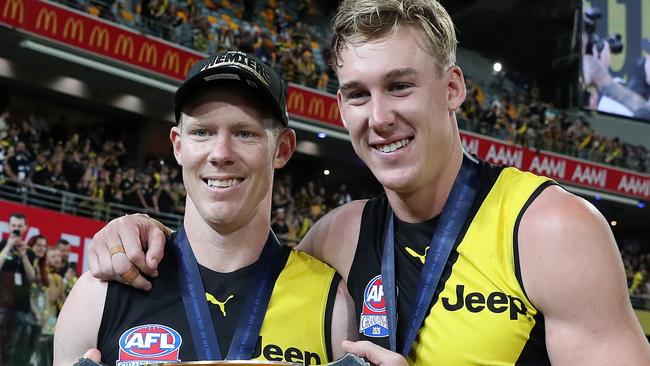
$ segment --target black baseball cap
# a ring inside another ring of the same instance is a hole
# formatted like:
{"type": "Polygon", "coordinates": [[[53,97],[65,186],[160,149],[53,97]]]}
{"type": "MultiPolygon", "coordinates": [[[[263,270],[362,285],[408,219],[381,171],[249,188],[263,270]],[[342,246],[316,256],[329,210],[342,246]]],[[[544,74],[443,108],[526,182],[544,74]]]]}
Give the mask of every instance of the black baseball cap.
{"type": "Polygon", "coordinates": [[[216,55],[209,56],[193,65],[183,83],[176,92],[174,98],[176,124],[180,121],[181,112],[183,104],[189,96],[207,86],[228,83],[239,82],[257,91],[270,104],[284,126],[288,127],[288,116],[286,102],[286,90],[284,82],[272,69],[254,56],[238,51],[227,51],[216,55]]]}

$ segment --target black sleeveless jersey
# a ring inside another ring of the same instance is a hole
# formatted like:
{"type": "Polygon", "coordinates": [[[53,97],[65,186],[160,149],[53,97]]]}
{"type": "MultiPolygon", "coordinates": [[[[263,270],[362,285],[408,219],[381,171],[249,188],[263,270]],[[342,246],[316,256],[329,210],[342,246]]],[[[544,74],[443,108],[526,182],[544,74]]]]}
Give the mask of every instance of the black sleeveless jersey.
{"type": "MultiPolygon", "coordinates": [[[[527,206],[550,181],[515,169],[494,166],[481,161],[479,188],[471,209],[452,250],[428,310],[428,314],[408,358],[409,364],[425,365],[435,361],[444,364],[516,364],[510,360],[523,359],[521,344],[532,343],[525,340],[534,338],[535,345],[525,348],[535,348],[536,360],[548,363],[543,338],[543,317],[539,314],[532,315],[534,308],[525,298],[528,314],[511,332],[507,327],[509,320],[500,315],[508,313],[500,310],[496,320],[485,320],[486,327],[501,320],[504,330],[504,339],[523,339],[518,344],[509,346],[505,351],[491,355],[489,350],[492,345],[469,346],[473,342],[478,345],[477,339],[490,339],[490,329],[486,329],[471,316],[476,309],[456,309],[451,294],[468,293],[480,300],[491,298],[491,292],[499,293],[493,297],[499,301],[509,296],[519,300],[512,306],[519,306],[525,296],[517,270],[518,258],[504,256],[507,266],[497,261],[486,263],[486,267],[494,267],[494,274],[487,270],[475,280],[463,282],[466,276],[475,276],[476,264],[489,261],[480,250],[465,250],[486,241],[485,247],[500,253],[516,253],[516,245],[512,245],[513,232],[495,233],[493,237],[474,235],[475,226],[492,233],[489,220],[500,217],[489,209],[511,210],[514,215],[513,224],[527,206]],[[518,186],[522,192],[510,198],[506,192],[518,186]],[[456,339],[447,329],[457,329],[463,335],[456,339]],[[508,279],[494,288],[495,277],[508,279]],[[452,318],[440,327],[438,323],[446,317],[452,318]],[[442,304],[438,301],[442,295],[442,304]],[[534,329],[535,337],[531,337],[534,329]]],[[[381,275],[381,261],[384,243],[384,232],[389,205],[386,195],[367,201],[363,211],[357,247],[347,284],[354,301],[361,339],[389,348],[387,320],[381,275]]],[[[399,350],[406,335],[411,308],[416,298],[417,285],[437,222],[438,216],[418,224],[405,223],[395,217],[395,274],[397,298],[397,344],[399,350]]]]}
{"type": "MultiPolygon", "coordinates": [[[[102,352],[102,363],[119,366],[132,366],[144,364],[198,360],[180,290],[182,285],[178,270],[178,253],[169,239],[165,247],[165,255],[159,266],[159,277],[152,279],[152,290],[145,292],[113,281],[108,284],[104,310],[97,341],[97,348],[102,352]]],[[[287,247],[282,254],[283,269],[275,284],[252,359],[287,361],[309,364],[319,364],[331,359],[330,328],[332,309],[339,278],[332,269],[304,253],[295,251],[287,247]],[[313,295],[296,281],[305,281],[317,295],[313,295]]],[[[219,273],[198,265],[206,293],[206,297],[222,355],[227,354],[250,283],[254,264],[229,273],[219,273]]]]}

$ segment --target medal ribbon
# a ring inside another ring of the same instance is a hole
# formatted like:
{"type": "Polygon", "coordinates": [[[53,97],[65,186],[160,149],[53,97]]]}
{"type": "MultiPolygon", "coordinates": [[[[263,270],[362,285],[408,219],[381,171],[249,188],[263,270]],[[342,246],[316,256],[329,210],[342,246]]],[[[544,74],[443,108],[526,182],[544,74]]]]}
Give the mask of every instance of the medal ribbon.
{"type": "MultiPolygon", "coordinates": [[[[408,319],[408,327],[400,353],[406,357],[409,353],[427,312],[451,252],[469,213],[476,194],[479,169],[478,162],[465,154],[459,174],[455,180],[448,198],[444,206],[434,233],[430,242],[430,248],[417,284],[416,297],[408,319]]],[[[397,352],[397,307],[395,271],[394,215],[389,205],[387,218],[381,267],[382,281],[386,303],[389,333],[389,343],[392,351],[397,352]]]]}
{"type": "MultiPolygon", "coordinates": [[[[231,360],[248,360],[252,357],[274,285],[283,267],[281,257],[286,248],[281,245],[273,233],[269,231],[268,237],[259,259],[254,265],[251,284],[247,293],[226,359],[231,360]]],[[[194,342],[197,358],[201,360],[224,360],[221,354],[217,337],[215,332],[197,262],[190,245],[183,227],[181,227],[174,240],[179,256],[179,273],[181,280],[181,292],[186,313],[194,342]]]]}

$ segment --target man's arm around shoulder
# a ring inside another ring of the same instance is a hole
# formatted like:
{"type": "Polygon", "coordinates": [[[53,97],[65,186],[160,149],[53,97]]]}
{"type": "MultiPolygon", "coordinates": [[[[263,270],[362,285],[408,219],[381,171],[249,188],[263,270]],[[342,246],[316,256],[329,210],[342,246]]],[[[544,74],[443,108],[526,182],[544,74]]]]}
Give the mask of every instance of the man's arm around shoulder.
{"type": "Polygon", "coordinates": [[[311,228],[296,249],[304,251],[308,253],[333,267],[342,276],[343,280],[347,282],[347,278],[355,255],[360,230],[361,218],[366,201],[364,200],[358,200],[343,205],[333,210],[316,222],[311,228]]]}
{"type": "Polygon", "coordinates": [[[97,338],[102,318],[107,289],[107,284],[93,277],[90,272],[86,272],[79,279],[70,293],[62,309],[56,325],[54,344],[54,366],[70,366],[85,354],[87,350],[97,347],[97,338]]]}
{"type": "Polygon", "coordinates": [[[556,186],[551,186],[543,191],[523,215],[518,236],[521,270],[524,287],[531,301],[544,314],[547,347],[552,365],[650,365],[650,347],[633,312],[629,299],[622,262],[612,233],[604,217],[590,204],[556,186]]]}

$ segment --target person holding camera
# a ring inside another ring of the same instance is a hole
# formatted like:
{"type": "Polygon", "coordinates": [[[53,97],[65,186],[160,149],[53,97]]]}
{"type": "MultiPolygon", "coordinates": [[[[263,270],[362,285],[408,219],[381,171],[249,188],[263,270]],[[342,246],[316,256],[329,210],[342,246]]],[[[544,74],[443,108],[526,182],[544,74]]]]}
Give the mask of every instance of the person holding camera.
{"type": "Polygon", "coordinates": [[[0,266],[1,270],[0,283],[0,364],[4,366],[15,365],[26,365],[30,358],[35,334],[34,321],[30,311],[30,286],[35,277],[35,272],[32,265],[33,253],[29,251],[23,236],[26,231],[26,217],[20,213],[14,213],[9,216],[9,237],[0,242],[0,266]]]}

